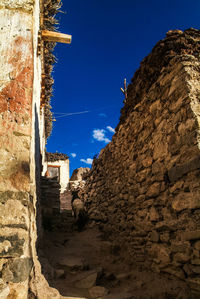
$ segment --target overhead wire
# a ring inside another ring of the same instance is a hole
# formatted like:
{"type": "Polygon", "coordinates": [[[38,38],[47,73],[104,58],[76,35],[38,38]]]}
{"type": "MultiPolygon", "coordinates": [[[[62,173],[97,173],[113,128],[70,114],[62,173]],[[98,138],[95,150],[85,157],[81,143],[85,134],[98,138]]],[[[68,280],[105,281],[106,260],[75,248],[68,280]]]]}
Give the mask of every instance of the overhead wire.
{"type": "Polygon", "coordinates": [[[83,114],[91,112],[92,111],[83,111],[79,112],[67,113],[53,113],[59,115],[55,117],[57,118],[60,118],[68,116],[75,115],[83,114]]]}
{"type": "Polygon", "coordinates": [[[103,107],[95,109],[92,111],[89,110],[77,112],[68,113],[62,112],[53,112],[53,116],[54,114],[56,119],[58,118],[61,118],[74,115],[84,114],[93,112],[98,111],[99,111],[109,108],[118,106],[116,105],[111,105],[109,106],[103,107]]]}

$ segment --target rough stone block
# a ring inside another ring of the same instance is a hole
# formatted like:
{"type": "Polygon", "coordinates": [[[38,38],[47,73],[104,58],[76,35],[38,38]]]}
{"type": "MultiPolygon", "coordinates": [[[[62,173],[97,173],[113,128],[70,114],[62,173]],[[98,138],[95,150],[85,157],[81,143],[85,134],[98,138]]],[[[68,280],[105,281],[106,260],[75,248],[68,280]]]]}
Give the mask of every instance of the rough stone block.
{"type": "Polygon", "coordinates": [[[195,119],[188,119],[185,123],[181,123],[178,128],[178,130],[179,134],[185,136],[187,134],[188,134],[189,131],[195,130],[195,127],[197,130],[197,123],[195,119]]]}
{"type": "Polygon", "coordinates": [[[4,204],[9,200],[18,200],[22,202],[24,204],[22,205],[27,205],[29,201],[29,194],[26,192],[16,192],[10,191],[6,191],[4,192],[0,192],[0,203],[4,204]]]}
{"type": "Polygon", "coordinates": [[[168,175],[170,182],[174,183],[176,181],[184,175],[187,174],[187,173],[200,168],[200,156],[197,156],[188,162],[184,163],[184,164],[172,167],[168,172],[168,175]]]}
{"type": "Polygon", "coordinates": [[[160,267],[163,267],[169,264],[170,262],[170,250],[165,246],[161,244],[157,244],[153,243],[152,246],[153,247],[149,250],[149,254],[150,252],[153,258],[154,256],[154,261],[158,264],[160,264],[160,267]]]}
{"type": "Polygon", "coordinates": [[[79,257],[73,256],[68,256],[64,257],[61,257],[61,259],[59,259],[58,263],[62,266],[63,266],[71,270],[81,270],[83,269],[85,265],[83,259],[79,257]]]}
{"type": "Polygon", "coordinates": [[[164,232],[160,234],[160,241],[166,243],[168,243],[170,239],[170,235],[169,232],[164,232]]]}
{"type": "Polygon", "coordinates": [[[176,135],[178,134],[173,133],[171,134],[170,135],[167,141],[168,143],[168,151],[173,155],[177,154],[180,150],[182,145],[180,136],[176,135]]]}
{"type": "MultiPolygon", "coordinates": [[[[178,224],[179,224],[177,220],[164,220],[166,221],[159,222],[155,224],[155,228],[159,231],[176,231],[178,228],[178,224]]],[[[182,224],[181,225],[182,227],[182,224]]]]}
{"type": "Polygon", "coordinates": [[[195,242],[194,247],[195,249],[200,250],[200,241],[196,241],[198,242],[195,242]]]}
{"type": "Polygon", "coordinates": [[[159,215],[155,207],[151,207],[149,211],[149,219],[152,221],[158,221],[159,219],[159,215]]]}
{"type": "Polygon", "coordinates": [[[28,278],[33,265],[33,263],[32,259],[28,258],[17,258],[19,259],[9,260],[9,261],[7,265],[3,270],[2,273],[2,277],[4,281],[8,282],[12,282],[17,283],[25,281],[28,278]]]}
{"type": "Polygon", "coordinates": [[[181,239],[182,241],[195,240],[200,239],[200,230],[195,230],[197,231],[188,231],[181,233],[181,239]]]}
{"type": "Polygon", "coordinates": [[[190,278],[185,281],[188,283],[188,284],[192,289],[197,291],[199,295],[200,289],[200,278],[198,277],[194,278],[190,278]]]}
{"type": "Polygon", "coordinates": [[[170,274],[182,280],[183,279],[185,279],[185,275],[183,270],[180,268],[171,267],[167,267],[167,268],[162,269],[162,272],[165,272],[170,274]]]}
{"type": "Polygon", "coordinates": [[[151,232],[149,237],[150,241],[158,243],[159,239],[159,233],[155,231],[153,231],[151,232]]]}
{"type": "Polygon", "coordinates": [[[151,156],[147,157],[146,158],[142,160],[142,165],[145,167],[149,167],[153,164],[152,163],[153,160],[151,156]]]}
{"type": "Polygon", "coordinates": [[[0,299],[6,299],[10,291],[9,287],[1,278],[0,280],[0,299]]]}
{"type": "Polygon", "coordinates": [[[0,240],[1,244],[0,249],[0,257],[11,257],[9,256],[15,257],[19,256],[23,254],[23,247],[25,240],[20,238],[17,233],[13,235],[7,236],[0,236],[0,240]]]}
{"type": "Polygon", "coordinates": [[[14,200],[10,199],[12,200],[7,200],[6,203],[2,204],[0,202],[0,221],[1,225],[5,226],[14,227],[20,227],[26,229],[28,229],[29,223],[29,215],[28,208],[23,205],[22,202],[14,200]]]}
{"type": "Polygon", "coordinates": [[[171,243],[170,251],[171,250],[173,252],[185,253],[190,254],[191,250],[191,247],[190,242],[186,241],[185,242],[183,241],[179,241],[173,240],[171,243]]]}
{"type": "Polygon", "coordinates": [[[200,274],[200,266],[198,266],[190,265],[190,270],[193,272],[191,273],[200,274]]]}
{"type": "Polygon", "coordinates": [[[187,192],[185,193],[181,192],[183,193],[178,194],[172,202],[172,207],[175,211],[179,212],[186,209],[195,209],[200,208],[200,195],[187,192]]]}
{"type": "Polygon", "coordinates": [[[184,102],[185,102],[183,97],[181,97],[175,101],[169,106],[169,110],[174,113],[178,112],[184,102]]]}
{"type": "Polygon", "coordinates": [[[192,265],[200,265],[200,259],[196,258],[197,259],[192,259],[191,262],[192,265]]]}
{"type": "Polygon", "coordinates": [[[163,159],[167,156],[168,152],[168,144],[165,142],[160,140],[162,140],[162,134],[159,141],[159,139],[155,141],[154,148],[153,159],[155,160],[159,159],[163,159]]]}
{"type": "Polygon", "coordinates": [[[159,182],[155,182],[155,183],[151,185],[148,189],[147,193],[145,194],[149,197],[154,197],[158,196],[160,192],[160,188],[161,184],[159,182]]]}
{"type": "Polygon", "coordinates": [[[173,258],[175,262],[185,263],[189,261],[190,260],[190,256],[183,253],[176,253],[173,258]]]}
{"type": "Polygon", "coordinates": [[[1,0],[0,7],[0,8],[4,8],[15,9],[21,10],[29,12],[31,12],[33,9],[34,0],[18,0],[14,1],[10,0],[1,0]]]}
{"type": "Polygon", "coordinates": [[[162,163],[158,161],[157,161],[153,163],[152,166],[152,174],[155,174],[153,175],[161,173],[160,174],[162,175],[164,171],[164,169],[163,171],[164,167],[163,163],[162,163]]]}
{"type": "Polygon", "coordinates": [[[170,210],[166,207],[164,207],[161,211],[162,217],[163,215],[164,220],[171,219],[172,219],[172,216],[170,210]]]}
{"type": "Polygon", "coordinates": [[[106,296],[108,294],[108,290],[106,290],[106,288],[99,286],[96,286],[92,287],[89,291],[89,295],[90,293],[91,298],[100,298],[106,296]]]}
{"type": "Polygon", "coordinates": [[[58,279],[61,278],[59,279],[65,278],[65,271],[62,269],[55,269],[54,273],[54,277],[57,279],[58,279]]]}
{"type": "Polygon", "coordinates": [[[150,172],[150,169],[148,168],[146,169],[145,169],[137,173],[136,177],[136,181],[141,183],[142,182],[146,179],[147,179],[148,176],[150,172]]]}
{"type": "Polygon", "coordinates": [[[170,192],[172,193],[176,191],[176,190],[180,190],[183,186],[184,182],[184,180],[180,180],[178,181],[170,188],[170,192]]]}
{"type": "Polygon", "coordinates": [[[150,113],[154,114],[162,109],[162,104],[161,106],[160,100],[155,101],[150,107],[149,106],[150,113]]]}
{"type": "Polygon", "coordinates": [[[97,272],[93,271],[88,272],[84,273],[83,273],[82,277],[78,280],[77,281],[76,280],[75,287],[79,288],[88,289],[94,286],[96,282],[97,276],[97,272]]]}

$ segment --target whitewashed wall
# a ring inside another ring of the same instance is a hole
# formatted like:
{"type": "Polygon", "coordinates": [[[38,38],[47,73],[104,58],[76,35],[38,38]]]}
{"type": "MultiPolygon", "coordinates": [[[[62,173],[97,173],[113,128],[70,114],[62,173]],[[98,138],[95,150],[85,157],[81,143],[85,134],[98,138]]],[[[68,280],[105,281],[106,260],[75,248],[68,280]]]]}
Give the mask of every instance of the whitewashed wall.
{"type": "Polygon", "coordinates": [[[63,193],[67,187],[69,182],[69,159],[65,160],[60,160],[53,162],[45,162],[43,165],[43,170],[42,174],[44,177],[46,170],[47,172],[47,166],[49,165],[56,166],[60,166],[60,177],[61,193],[63,193]]]}

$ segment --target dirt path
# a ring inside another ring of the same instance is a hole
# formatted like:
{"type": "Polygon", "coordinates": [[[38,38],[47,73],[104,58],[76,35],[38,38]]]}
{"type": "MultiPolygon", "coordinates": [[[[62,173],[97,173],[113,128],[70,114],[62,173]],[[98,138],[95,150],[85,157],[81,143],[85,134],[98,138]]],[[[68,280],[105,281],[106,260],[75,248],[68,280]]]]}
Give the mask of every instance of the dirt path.
{"type": "Polygon", "coordinates": [[[46,238],[44,252],[42,259],[45,271],[45,275],[48,279],[50,285],[58,290],[62,296],[67,296],[92,299],[92,298],[115,299],[171,299],[173,298],[180,299],[199,298],[191,294],[189,289],[184,282],[175,279],[171,280],[166,276],[162,276],[159,274],[148,272],[133,266],[125,264],[123,260],[117,255],[112,253],[112,244],[108,241],[104,240],[97,228],[88,228],[81,232],[76,231],[68,232],[46,232],[46,238]]]}

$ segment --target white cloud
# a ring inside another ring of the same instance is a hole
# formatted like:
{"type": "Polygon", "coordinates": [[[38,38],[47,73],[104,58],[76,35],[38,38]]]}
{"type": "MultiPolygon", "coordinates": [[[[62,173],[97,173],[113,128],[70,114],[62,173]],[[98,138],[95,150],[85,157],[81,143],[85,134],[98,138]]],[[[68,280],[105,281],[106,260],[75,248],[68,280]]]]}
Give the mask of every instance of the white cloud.
{"type": "Polygon", "coordinates": [[[80,159],[80,161],[84,163],[89,164],[91,165],[93,161],[93,159],[89,158],[85,159],[80,159]]]}
{"type": "Polygon", "coordinates": [[[77,156],[76,153],[71,153],[71,156],[74,158],[77,156]]]}
{"type": "Polygon", "coordinates": [[[102,129],[94,129],[93,132],[93,138],[99,141],[104,141],[105,137],[105,131],[102,129]]]}
{"type": "Polygon", "coordinates": [[[107,128],[107,130],[113,133],[115,133],[115,129],[110,126],[105,127],[107,128]]]}
{"type": "Polygon", "coordinates": [[[109,143],[111,140],[107,138],[104,139],[105,143],[109,143]]]}
{"type": "Polygon", "coordinates": [[[109,143],[110,141],[105,135],[105,130],[103,129],[94,129],[93,132],[93,138],[96,139],[96,140],[101,142],[102,141],[106,143],[109,143]]]}

